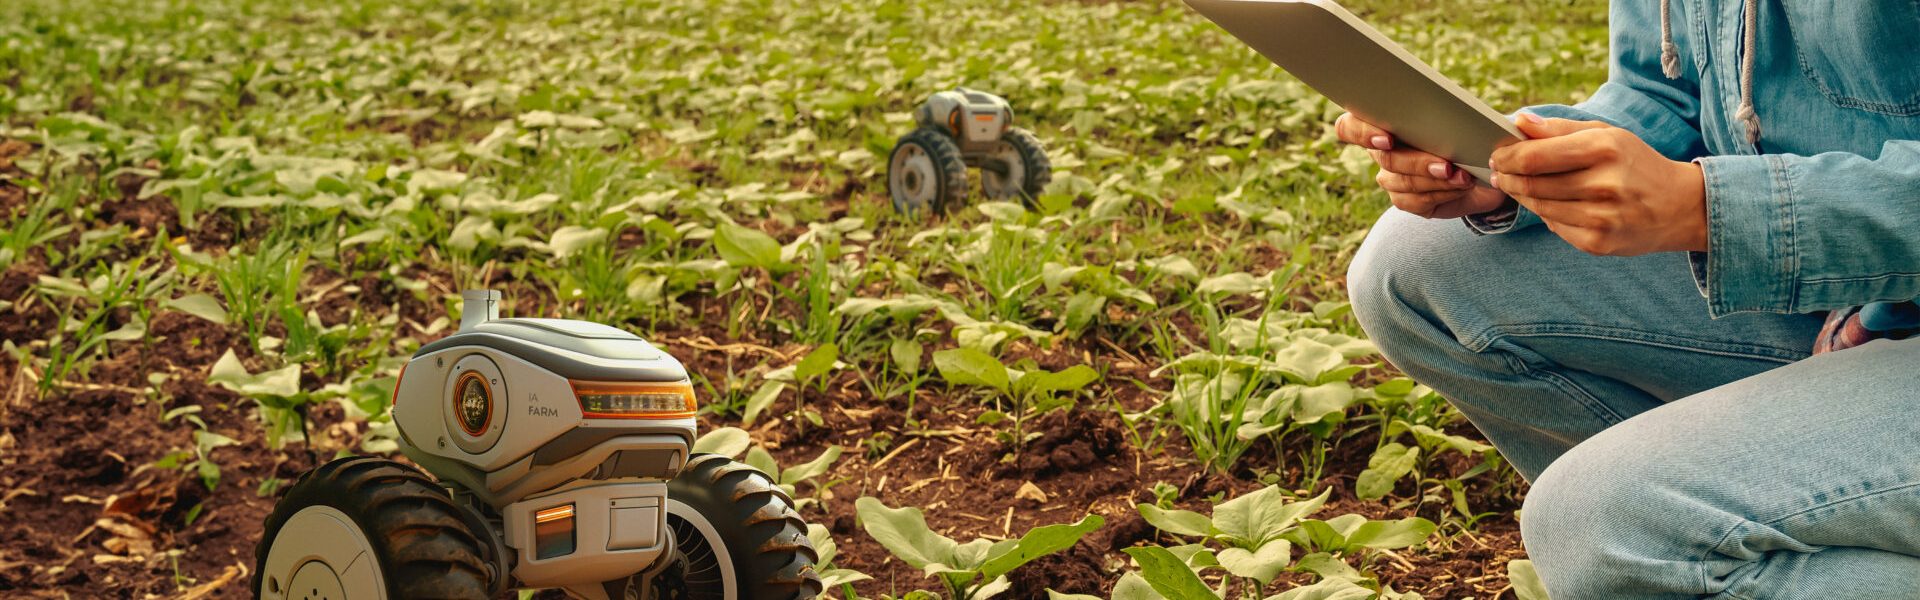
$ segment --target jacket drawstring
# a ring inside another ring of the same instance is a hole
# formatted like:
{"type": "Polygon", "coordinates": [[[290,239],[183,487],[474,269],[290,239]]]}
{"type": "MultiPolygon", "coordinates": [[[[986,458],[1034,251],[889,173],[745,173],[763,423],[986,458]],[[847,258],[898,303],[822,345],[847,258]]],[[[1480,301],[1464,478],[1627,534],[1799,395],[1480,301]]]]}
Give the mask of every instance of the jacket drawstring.
{"type": "Polygon", "coordinates": [[[1673,42],[1671,26],[1671,9],[1670,0],[1660,0],[1661,50],[1661,62],[1664,75],[1669,79],[1678,79],[1680,74],[1677,45],[1673,42]]]}
{"type": "Polygon", "coordinates": [[[1744,37],[1742,46],[1741,89],[1741,103],[1735,116],[1745,126],[1749,143],[1757,146],[1761,136],[1761,125],[1753,104],[1753,82],[1755,66],[1758,4],[1758,0],[1746,0],[1745,5],[1744,37]]]}
{"type": "MultiPolygon", "coordinates": [[[[1761,137],[1761,125],[1753,104],[1753,83],[1755,64],[1758,7],[1758,0],[1745,0],[1743,36],[1741,51],[1742,62],[1739,81],[1741,97],[1735,116],[1746,129],[1749,143],[1757,146],[1761,137]]],[[[1671,0],[1660,0],[1661,22],[1661,62],[1664,75],[1670,79],[1678,79],[1680,75],[1678,50],[1673,38],[1671,23],[1671,0]]]]}

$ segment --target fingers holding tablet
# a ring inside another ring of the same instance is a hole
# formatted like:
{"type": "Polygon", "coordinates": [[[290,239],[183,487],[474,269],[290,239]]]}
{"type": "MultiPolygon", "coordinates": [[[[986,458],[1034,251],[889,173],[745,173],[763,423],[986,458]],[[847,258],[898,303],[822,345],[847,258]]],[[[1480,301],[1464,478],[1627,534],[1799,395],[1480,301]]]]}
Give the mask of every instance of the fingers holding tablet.
{"type": "Polygon", "coordinates": [[[1365,122],[1349,113],[1343,113],[1336,121],[1335,125],[1337,137],[1346,143],[1377,150],[1392,150],[1394,146],[1393,138],[1389,132],[1365,122]]]}
{"type": "Polygon", "coordinates": [[[1380,167],[1376,182],[1387,192],[1394,205],[1404,211],[1428,218],[1451,218],[1485,212],[1499,208],[1506,197],[1496,189],[1474,186],[1472,177],[1439,156],[1397,144],[1390,133],[1349,114],[1344,114],[1335,122],[1336,134],[1342,141],[1368,149],[1369,154],[1380,167]]]}

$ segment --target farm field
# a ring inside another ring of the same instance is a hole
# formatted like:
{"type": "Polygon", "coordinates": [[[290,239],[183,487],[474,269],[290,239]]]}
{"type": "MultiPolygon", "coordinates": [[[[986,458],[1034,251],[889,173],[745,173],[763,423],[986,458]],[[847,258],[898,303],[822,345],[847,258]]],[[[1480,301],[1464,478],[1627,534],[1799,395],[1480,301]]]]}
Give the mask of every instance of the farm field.
{"type": "MultiPolygon", "coordinates": [[[[702,449],[735,454],[789,484],[832,567],[821,571],[834,598],[1050,598],[1530,598],[1515,514],[1526,485],[1443,399],[1387,366],[1350,317],[1342,278],[1350,256],[1387,203],[1365,154],[1335,141],[1330,125],[1341,111],[1174,0],[1110,1],[561,2],[14,0],[0,29],[0,596],[248,598],[255,546],[276,493],[307,470],[343,454],[399,455],[388,410],[399,368],[416,349],[457,329],[460,289],[501,289],[509,315],[591,319],[635,331],[688,365],[701,401],[702,449]],[[1004,95],[1051,155],[1055,182],[1029,204],[981,200],[937,220],[896,215],[886,200],[886,157],[922,98],[960,84],[1004,95]],[[1035,535],[1078,542],[1009,570],[953,542],[1012,539],[1035,535]]],[[[1605,76],[1605,2],[1351,0],[1345,4],[1498,109],[1579,100],[1605,76]]]]}

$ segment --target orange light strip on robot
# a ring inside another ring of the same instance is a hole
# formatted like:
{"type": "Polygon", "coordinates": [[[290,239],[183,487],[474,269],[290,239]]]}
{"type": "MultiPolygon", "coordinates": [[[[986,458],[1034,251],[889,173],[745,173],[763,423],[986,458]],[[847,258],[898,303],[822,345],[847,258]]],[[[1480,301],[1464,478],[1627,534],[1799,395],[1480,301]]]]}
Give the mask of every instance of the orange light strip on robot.
{"type": "Polygon", "coordinates": [[[400,387],[399,382],[403,380],[407,365],[403,364],[401,369],[395,380],[395,386],[390,403],[390,406],[397,406],[398,395],[400,387]]]}
{"type": "Polygon", "coordinates": [[[654,419],[676,419],[693,417],[697,409],[696,399],[690,381],[664,383],[570,381],[572,387],[584,415],[589,418],[654,419]]]}
{"type": "Polygon", "coordinates": [[[559,506],[540,510],[535,513],[535,523],[546,523],[554,521],[573,518],[575,514],[575,508],[573,504],[559,506]]]}

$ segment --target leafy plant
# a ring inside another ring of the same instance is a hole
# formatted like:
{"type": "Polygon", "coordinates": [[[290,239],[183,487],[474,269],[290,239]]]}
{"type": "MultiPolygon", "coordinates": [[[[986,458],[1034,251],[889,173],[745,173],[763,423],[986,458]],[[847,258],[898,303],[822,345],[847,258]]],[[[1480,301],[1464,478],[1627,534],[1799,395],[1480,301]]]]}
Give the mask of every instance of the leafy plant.
{"type": "Polygon", "coordinates": [[[996,400],[1004,399],[1010,402],[1011,407],[988,411],[980,417],[982,423],[990,425],[1009,418],[1013,423],[1012,431],[1002,440],[1019,451],[1030,438],[1022,425],[1033,416],[1072,405],[1071,396],[1060,396],[1079,391],[1100,378],[1099,374],[1090,367],[1078,365],[1056,372],[1039,369],[1017,370],[1008,368],[992,356],[973,348],[956,348],[934,352],[934,363],[946,380],[953,384],[983,386],[997,391],[996,400]]]}
{"type": "MultiPolygon", "coordinates": [[[[1166,533],[1202,539],[1202,543],[1155,551],[1130,552],[1141,562],[1145,579],[1168,598],[1194,593],[1191,583],[1200,581],[1195,573],[1214,569],[1251,582],[1243,595],[1252,596],[1285,570],[1306,571],[1355,583],[1368,579],[1336,559],[1343,555],[1362,555],[1369,551],[1402,548],[1423,542],[1436,528],[1431,522],[1415,517],[1391,521],[1371,521],[1360,515],[1348,514],[1325,521],[1307,518],[1321,509],[1331,491],[1307,500],[1290,500],[1278,487],[1269,486],[1216,505],[1211,516],[1149,504],[1135,506],[1146,521],[1166,533]],[[1291,554],[1295,547],[1307,553],[1296,563],[1291,554]]],[[[1224,596],[1231,586],[1230,578],[1210,593],[1224,596]]]]}
{"type": "Polygon", "coordinates": [[[221,468],[212,458],[213,450],[223,447],[237,445],[238,441],[230,437],[211,431],[205,422],[198,415],[202,410],[199,405],[188,405],[171,409],[161,416],[163,423],[180,419],[195,425],[192,436],[195,443],[191,449],[171,452],[154,463],[155,467],[163,469],[181,469],[192,473],[197,476],[209,491],[214,491],[221,478],[221,468]]]}
{"type": "Polygon", "coordinates": [[[811,522],[808,526],[808,538],[818,557],[815,563],[815,572],[820,578],[824,588],[829,593],[834,590],[840,590],[843,600],[857,600],[858,596],[853,590],[851,584],[872,579],[870,576],[856,571],[835,566],[833,561],[837,556],[838,547],[825,526],[811,522]]]}
{"type": "Polygon", "coordinates": [[[798,361],[786,367],[767,373],[763,385],[749,398],[744,407],[742,416],[744,423],[751,426],[758,416],[777,399],[790,383],[796,386],[795,403],[793,414],[797,417],[796,426],[804,431],[806,422],[818,426],[824,423],[818,412],[806,408],[805,397],[809,388],[818,393],[823,393],[830,373],[847,365],[838,360],[838,347],[834,344],[824,344],[811,350],[798,361]]]}
{"type": "Polygon", "coordinates": [[[262,417],[266,420],[268,439],[271,445],[277,448],[289,436],[304,440],[304,416],[302,406],[313,399],[312,395],[302,391],[299,383],[302,366],[296,364],[258,373],[250,373],[232,351],[228,350],[211,368],[207,382],[233,391],[256,401],[261,407],[262,417]]]}
{"type": "Polygon", "coordinates": [[[863,526],[870,535],[909,566],[921,569],[930,577],[938,577],[954,600],[977,600],[992,597],[1007,590],[1010,585],[1005,574],[1037,558],[1070,548],[1085,535],[1101,527],[1105,520],[1097,515],[1087,515],[1076,523],[1041,526],[1028,531],[1019,538],[999,541],[976,539],[963,544],[933,531],[928,527],[921,511],[916,508],[890,508],[874,498],[863,497],[856,501],[856,510],[863,526]]]}
{"type": "Polygon", "coordinates": [[[755,446],[749,450],[743,462],[762,471],[775,481],[776,485],[790,497],[795,498],[795,508],[800,509],[818,502],[816,498],[798,498],[797,486],[803,483],[811,484],[815,489],[816,495],[824,495],[829,486],[813,480],[826,473],[843,452],[843,448],[835,444],[811,461],[783,469],[777,463],[772,456],[761,447],[755,446]]]}

